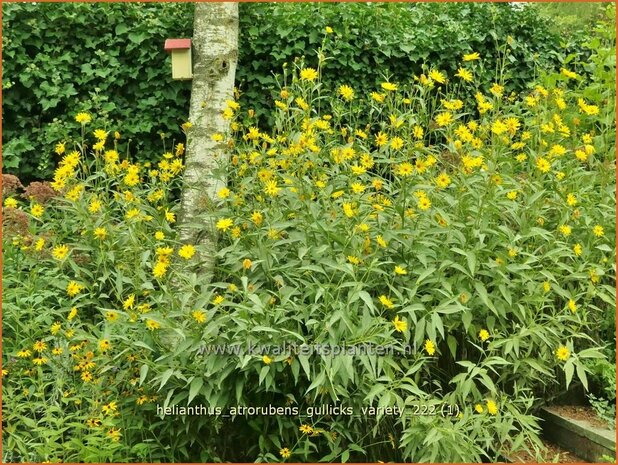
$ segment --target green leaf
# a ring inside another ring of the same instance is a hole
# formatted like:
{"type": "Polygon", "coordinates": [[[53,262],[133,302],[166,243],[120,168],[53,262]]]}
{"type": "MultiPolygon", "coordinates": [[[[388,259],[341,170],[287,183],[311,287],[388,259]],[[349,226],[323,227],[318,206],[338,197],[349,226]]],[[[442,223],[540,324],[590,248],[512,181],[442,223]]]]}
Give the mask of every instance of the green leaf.
{"type": "Polygon", "coordinates": [[[298,359],[305,373],[308,380],[311,380],[311,372],[309,362],[309,355],[299,354],[298,359]]]}
{"type": "Polygon", "coordinates": [[[449,334],[447,337],[447,344],[450,350],[451,354],[454,359],[456,358],[457,342],[457,340],[453,336],[449,334]]]}
{"type": "Polygon", "coordinates": [[[259,384],[260,386],[268,374],[270,370],[270,368],[267,364],[266,366],[263,366],[260,372],[259,377],[259,384]]]}
{"type": "Polygon", "coordinates": [[[170,378],[174,373],[174,371],[171,367],[170,369],[168,369],[162,374],[161,379],[160,386],[158,390],[160,391],[166,384],[170,378]]]}
{"type": "Polygon", "coordinates": [[[565,374],[566,378],[566,388],[568,389],[569,386],[572,380],[572,379],[574,372],[574,368],[573,363],[571,359],[570,359],[566,361],[566,362],[563,369],[564,369],[565,374]]]}
{"type": "Polygon", "coordinates": [[[197,377],[199,378],[194,378],[190,385],[188,398],[187,403],[190,404],[193,399],[199,392],[202,386],[204,381],[202,377],[197,377]]]}
{"type": "Polygon", "coordinates": [[[140,386],[142,385],[146,378],[148,373],[149,368],[147,364],[143,364],[140,368],[140,378],[139,382],[140,386]]]}
{"type": "Polygon", "coordinates": [[[116,35],[121,35],[128,31],[129,29],[129,28],[126,24],[122,23],[121,23],[116,26],[115,31],[116,35]]]}

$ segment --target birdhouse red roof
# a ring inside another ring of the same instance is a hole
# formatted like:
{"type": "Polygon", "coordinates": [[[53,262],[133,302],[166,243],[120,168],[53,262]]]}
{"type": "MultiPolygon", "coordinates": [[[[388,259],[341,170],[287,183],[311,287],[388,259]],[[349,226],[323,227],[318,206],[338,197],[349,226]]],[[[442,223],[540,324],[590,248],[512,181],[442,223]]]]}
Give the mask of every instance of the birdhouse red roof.
{"type": "Polygon", "coordinates": [[[186,49],[191,49],[191,39],[166,39],[164,47],[164,51],[170,52],[171,50],[186,49]]]}

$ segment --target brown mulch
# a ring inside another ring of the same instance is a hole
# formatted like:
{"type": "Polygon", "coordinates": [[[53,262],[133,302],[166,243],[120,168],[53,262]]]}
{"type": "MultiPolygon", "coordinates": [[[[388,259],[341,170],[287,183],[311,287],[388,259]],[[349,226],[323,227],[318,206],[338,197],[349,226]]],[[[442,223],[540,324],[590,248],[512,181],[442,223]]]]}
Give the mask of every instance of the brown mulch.
{"type": "Polygon", "coordinates": [[[591,425],[600,428],[607,429],[611,429],[606,421],[598,417],[593,408],[588,406],[553,406],[547,409],[566,418],[585,421],[591,425]]]}
{"type": "MultiPolygon", "coordinates": [[[[553,462],[557,455],[559,455],[559,459],[557,463],[581,463],[586,461],[572,453],[561,448],[555,444],[544,439],[542,441],[547,450],[542,453],[542,463],[548,463],[553,462]]],[[[520,451],[511,455],[510,458],[514,463],[538,463],[536,457],[529,453],[524,451],[520,451]]]]}

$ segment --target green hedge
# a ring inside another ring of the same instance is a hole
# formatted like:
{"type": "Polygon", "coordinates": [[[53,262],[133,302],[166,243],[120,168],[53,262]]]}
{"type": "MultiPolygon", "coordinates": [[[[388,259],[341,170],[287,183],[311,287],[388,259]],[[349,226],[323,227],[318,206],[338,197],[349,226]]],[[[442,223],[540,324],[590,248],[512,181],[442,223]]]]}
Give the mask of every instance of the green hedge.
{"type": "MultiPolygon", "coordinates": [[[[3,65],[4,113],[3,150],[4,170],[26,179],[49,178],[57,161],[53,148],[78,126],[73,117],[78,111],[91,111],[104,117],[92,126],[120,127],[123,140],[132,139],[131,152],[139,160],[152,160],[165,149],[159,133],[175,134],[188,113],[191,83],[171,81],[169,59],[163,50],[164,39],[171,37],[191,37],[193,4],[177,3],[148,4],[140,3],[106,4],[3,4],[3,65]]],[[[477,51],[484,59],[485,71],[481,77],[487,84],[494,77],[499,48],[506,45],[496,38],[513,36],[511,90],[524,89],[540,69],[556,68],[562,55],[558,37],[549,32],[548,20],[540,17],[534,8],[515,9],[507,4],[311,3],[242,3],[240,7],[240,61],[237,73],[243,107],[255,109],[265,127],[270,126],[266,108],[271,103],[269,90],[278,88],[272,71],[299,56],[307,55],[307,66],[314,66],[314,53],[324,38],[326,25],[333,28],[331,53],[322,81],[328,86],[344,83],[369,93],[388,74],[395,81],[406,82],[427,63],[449,73],[456,70],[462,54],[477,51]]]]}
{"type": "Polygon", "coordinates": [[[163,147],[159,131],[179,133],[179,125],[187,118],[190,83],[172,81],[169,62],[163,47],[165,38],[191,35],[193,4],[161,4],[127,3],[117,4],[61,3],[3,4],[3,95],[4,99],[3,156],[4,170],[28,179],[50,177],[59,158],[52,152],[56,143],[69,138],[80,125],[73,118],[80,111],[90,111],[98,115],[107,115],[106,121],[93,121],[93,128],[104,126],[119,127],[123,140],[132,139],[131,148],[142,159],[152,159],[161,153],[163,147]]]}

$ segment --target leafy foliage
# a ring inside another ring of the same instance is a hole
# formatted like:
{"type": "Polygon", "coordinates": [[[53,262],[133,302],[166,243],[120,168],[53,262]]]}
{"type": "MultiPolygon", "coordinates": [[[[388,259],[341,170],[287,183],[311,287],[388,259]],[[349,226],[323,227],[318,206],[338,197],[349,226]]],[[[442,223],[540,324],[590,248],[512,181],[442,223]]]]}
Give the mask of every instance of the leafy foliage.
{"type": "MultiPolygon", "coordinates": [[[[490,83],[500,65],[498,51],[507,35],[513,38],[512,52],[509,56],[509,90],[522,91],[537,74],[539,69],[555,69],[563,52],[558,37],[549,31],[549,20],[540,18],[535,9],[514,7],[509,4],[484,4],[453,2],[439,3],[378,3],[369,4],[351,3],[332,3],[240,4],[243,25],[241,37],[240,62],[245,65],[238,69],[237,78],[244,93],[241,103],[256,109],[258,116],[266,117],[269,108],[264,106],[263,88],[277,88],[272,71],[292,62],[295,57],[307,55],[319,47],[321,40],[320,31],[332,26],[334,41],[330,55],[332,59],[322,76],[324,84],[333,88],[342,83],[350,85],[357,89],[374,89],[384,78],[383,74],[387,69],[393,81],[410,83],[414,74],[419,74],[423,65],[430,63],[433,67],[452,73],[456,72],[456,63],[463,54],[474,51],[487,58],[487,68],[478,77],[481,83],[490,83]]],[[[305,63],[310,66],[316,66],[315,57],[305,63]]]]}
{"type": "MultiPolygon", "coordinates": [[[[613,29],[601,27],[590,42],[589,78],[566,68],[525,84],[529,89],[514,96],[507,92],[509,71],[500,67],[490,84],[482,79],[488,57],[454,61],[457,74],[429,64],[411,84],[388,79],[373,87],[329,87],[322,81],[337,45],[335,36],[323,32],[314,67],[300,63],[285,68],[273,98],[271,130],[261,130],[256,113],[231,100],[223,114],[231,119],[231,134],[216,134],[213,139],[232,152],[212,176],[231,179],[206,217],[221,234],[215,280],[207,284],[196,271],[202,247],[181,242],[174,224],[179,205],[172,194],[179,184],[184,146],[178,144],[153,164],[126,157],[126,143],[81,114],[81,133],[54,150],[63,157],[50,185],[32,185],[19,197],[17,181],[4,200],[3,271],[3,452],[5,461],[327,461],[494,462],[502,453],[539,445],[536,409],[542,396],[578,380],[587,387],[592,361],[602,360],[610,311],[615,311],[615,84],[608,77],[615,73],[613,29]],[[394,354],[328,355],[274,350],[283,344],[392,346],[394,354]],[[237,406],[320,409],[315,415],[216,415],[237,406]],[[213,414],[164,416],[160,409],[201,405],[213,414]],[[405,416],[361,413],[368,406],[403,408],[405,416]],[[349,407],[354,415],[325,412],[324,405],[349,407]],[[268,354],[250,352],[249,346],[273,350],[268,354]],[[215,353],[216,347],[239,352],[215,353]]],[[[506,39],[496,60],[506,64],[514,50],[506,39]]]]}
{"type": "Polygon", "coordinates": [[[129,3],[104,4],[56,3],[3,4],[3,166],[6,171],[19,174],[24,179],[49,179],[58,161],[50,148],[58,142],[67,141],[78,127],[71,118],[81,110],[96,113],[98,127],[123,127],[123,140],[131,141],[128,150],[142,161],[152,160],[161,150],[160,132],[176,131],[186,116],[191,84],[171,81],[167,55],[163,49],[164,39],[191,36],[193,6],[188,3],[171,3],[155,4],[129,3]]]}
{"type": "MultiPolygon", "coordinates": [[[[26,180],[49,179],[58,160],[50,149],[56,142],[66,141],[77,127],[70,118],[80,110],[96,113],[100,127],[123,127],[123,140],[131,140],[128,151],[140,161],[152,160],[161,148],[160,133],[171,134],[187,116],[190,83],[170,80],[169,59],[162,48],[165,38],[190,37],[192,33],[192,3],[59,4],[37,3],[4,3],[3,8],[3,111],[3,169],[26,180]]],[[[269,111],[272,102],[269,92],[278,86],[272,72],[306,54],[311,57],[321,41],[324,27],[334,27],[331,62],[321,79],[333,89],[342,82],[361,90],[373,88],[381,81],[386,69],[397,82],[408,82],[428,63],[450,73],[461,55],[473,50],[487,58],[486,68],[478,77],[482,83],[493,79],[498,63],[499,37],[513,37],[508,91],[522,91],[540,69],[554,69],[563,53],[557,37],[547,31],[549,21],[541,19],[533,8],[514,9],[509,5],[450,3],[441,4],[269,3],[246,3],[240,5],[240,53],[237,80],[242,91],[241,104],[255,108],[264,129],[274,124],[269,111]]],[[[316,64],[308,58],[307,65],[316,64]]]]}

